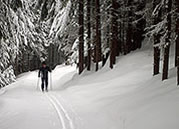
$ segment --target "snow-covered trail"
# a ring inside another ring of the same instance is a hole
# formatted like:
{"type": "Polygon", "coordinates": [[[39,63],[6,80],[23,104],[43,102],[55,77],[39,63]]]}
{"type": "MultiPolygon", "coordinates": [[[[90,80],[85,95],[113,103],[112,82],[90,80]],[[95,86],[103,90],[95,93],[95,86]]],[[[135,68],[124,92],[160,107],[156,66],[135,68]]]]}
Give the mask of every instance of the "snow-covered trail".
{"type": "Polygon", "coordinates": [[[109,63],[98,72],[90,72],[86,71],[80,75],[76,75],[76,68],[72,66],[59,66],[52,72],[53,90],[47,93],[43,93],[37,90],[37,82],[38,80],[36,71],[22,74],[15,83],[10,85],[1,91],[5,91],[0,97],[0,129],[178,129],[179,125],[178,121],[179,117],[179,90],[176,84],[176,69],[172,63],[174,59],[172,57],[169,74],[169,79],[165,81],[161,82],[161,74],[154,77],[152,75],[152,55],[150,51],[146,50],[140,50],[127,55],[119,57],[120,58],[113,70],[109,69],[109,63]]]}
{"type": "MultiPolygon", "coordinates": [[[[39,89],[39,87],[37,91],[37,84],[38,80],[37,76],[37,72],[31,72],[23,74],[19,77],[18,81],[14,83],[8,87],[4,89],[5,93],[1,95],[0,100],[0,129],[73,129],[75,128],[76,118],[75,113],[71,112],[70,107],[64,103],[64,99],[59,99],[59,98],[58,94],[54,91],[50,91],[47,93],[42,93],[39,89]]],[[[72,78],[68,77],[68,79],[66,79],[62,77],[69,73],[73,75],[71,72],[75,71],[74,67],[70,67],[69,69],[64,71],[62,67],[59,72],[57,69],[52,75],[53,83],[54,84],[55,84],[57,80],[61,78],[61,83],[67,83],[65,82],[72,78]]],[[[55,89],[57,85],[54,85],[53,89],[55,89]]]]}
{"type": "Polygon", "coordinates": [[[53,106],[55,111],[56,111],[57,114],[59,118],[60,122],[62,126],[62,129],[74,129],[73,121],[68,114],[66,110],[62,105],[61,103],[53,94],[49,93],[45,93],[45,94],[47,98],[53,106]]]}

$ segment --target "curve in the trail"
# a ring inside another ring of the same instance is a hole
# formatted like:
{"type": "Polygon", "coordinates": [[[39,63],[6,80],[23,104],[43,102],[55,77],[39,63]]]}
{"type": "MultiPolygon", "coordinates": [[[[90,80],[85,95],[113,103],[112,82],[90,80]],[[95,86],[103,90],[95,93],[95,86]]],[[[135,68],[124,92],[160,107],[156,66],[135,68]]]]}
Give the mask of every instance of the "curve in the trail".
{"type": "Polygon", "coordinates": [[[57,113],[58,117],[62,124],[62,128],[65,129],[67,129],[68,126],[70,129],[74,129],[74,126],[73,121],[68,114],[68,113],[65,109],[61,103],[56,97],[55,95],[49,93],[45,93],[45,94],[49,101],[53,106],[57,113]]]}
{"type": "Polygon", "coordinates": [[[54,108],[57,113],[59,119],[62,125],[62,129],[67,129],[65,123],[65,121],[61,112],[59,108],[58,107],[58,106],[54,100],[47,94],[45,92],[45,96],[46,96],[50,103],[54,108]]]}

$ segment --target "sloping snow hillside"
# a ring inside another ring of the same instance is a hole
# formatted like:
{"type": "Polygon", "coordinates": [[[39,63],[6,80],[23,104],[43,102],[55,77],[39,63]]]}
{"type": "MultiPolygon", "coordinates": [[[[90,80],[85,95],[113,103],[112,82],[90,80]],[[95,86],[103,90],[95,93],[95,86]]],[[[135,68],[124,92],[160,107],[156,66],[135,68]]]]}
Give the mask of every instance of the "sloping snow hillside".
{"type": "Polygon", "coordinates": [[[179,90],[176,84],[176,70],[171,66],[169,79],[163,82],[161,81],[161,75],[153,77],[152,74],[152,55],[150,51],[146,50],[141,50],[128,55],[120,57],[116,66],[113,70],[109,70],[108,66],[104,67],[103,69],[96,73],[85,71],[82,75],[78,76],[75,66],[58,66],[52,73],[52,90],[47,93],[41,93],[37,87],[37,71],[23,74],[18,78],[16,82],[1,90],[5,92],[0,97],[0,129],[80,129],[178,129],[179,125],[178,121],[179,117],[179,90]]]}

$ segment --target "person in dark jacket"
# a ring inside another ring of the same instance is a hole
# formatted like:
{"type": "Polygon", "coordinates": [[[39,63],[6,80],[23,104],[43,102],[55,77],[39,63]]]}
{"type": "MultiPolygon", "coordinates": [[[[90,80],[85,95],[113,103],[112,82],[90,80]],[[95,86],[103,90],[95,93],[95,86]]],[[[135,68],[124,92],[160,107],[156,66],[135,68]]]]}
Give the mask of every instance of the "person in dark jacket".
{"type": "Polygon", "coordinates": [[[44,87],[47,92],[48,90],[48,72],[51,72],[51,70],[46,64],[46,62],[42,62],[42,67],[40,67],[38,75],[38,77],[41,77],[42,82],[41,87],[42,91],[44,91],[44,87]],[[45,83],[45,88],[44,86],[45,83]]]}

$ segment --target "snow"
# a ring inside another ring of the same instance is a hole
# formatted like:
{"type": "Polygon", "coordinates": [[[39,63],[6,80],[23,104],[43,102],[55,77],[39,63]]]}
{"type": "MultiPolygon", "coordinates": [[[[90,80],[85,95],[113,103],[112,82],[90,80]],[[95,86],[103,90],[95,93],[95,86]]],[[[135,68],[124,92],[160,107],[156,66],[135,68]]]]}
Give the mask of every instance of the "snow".
{"type": "Polygon", "coordinates": [[[0,28],[1,34],[0,39],[0,68],[1,66],[0,73],[0,87],[2,87],[13,82],[11,81],[15,79],[15,75],[13,71],[14,67],[14,65],[10,70],[10,67],[20,58],[16,58],[26,49],[27,53],[34,52],[40,57],[44,53],[45,49],[43,45],[46,41],[44,37],[45,35],[42,33],[36,33],[39,32],[37,29],[39,25],[36,21],[38,20],[38,16],[34,13],[34,11],[33,7],[34,1],[30,0],[20,0],[17,2],[13,0],[9,0],[11,1],[0,1],[0,9],[1,7],[0,14],[0,28]],[[9,79],[8,76],[14,77],[9,79]],[[20,2],[19,5],[16,3],[20,2]],[[20,7],[21,5],[22,3],[22,7],[20,7]]]}
{"type": "Polygon", "coordinates": [[[128,55],[119,57],[117,64],[113,70],[108,69],[109,61],[104,68],[97,72],[89,72],[85,71],[81,76],[77,75],[76,66],[68,66],[62,65],[57,67],[52,73],[52,90],[47,93],[43,93],[37,90],[37,71],[29,72],[23,74],[18,77],[16,82],[1,90],[0,105],[0,128],[3,129],[79,129],[178,129],[179,125],[178,121],[179,115],[178,108],[179,110],[179,90],[176,84],[176,70],[171,62],[171,68],[169,74],[169,79],[165,81],[160,81],[162,75],[152,76],[152,59],[151,50],[139,50],[128,55]]]}
{"type": "Polygon", "coordinates": [[[55,12],[57,13],[54,19],[50,30],[49,37],[50,37],[54,34],[55,34],[55,38],[59,35],[61,35],[65,29],[65,28],[67,25],[69,17],[69,15],[71,7],[71,1],[69,0],[67,3],[66,7],[62,8],[62,9],[57,6],[61,6],[62,5],[61,1],[57,1],[59,2],[55,5],[58,7],[55,7],[55,12]],[[60,9],[62,10],[59,10],[60,9]]]}

